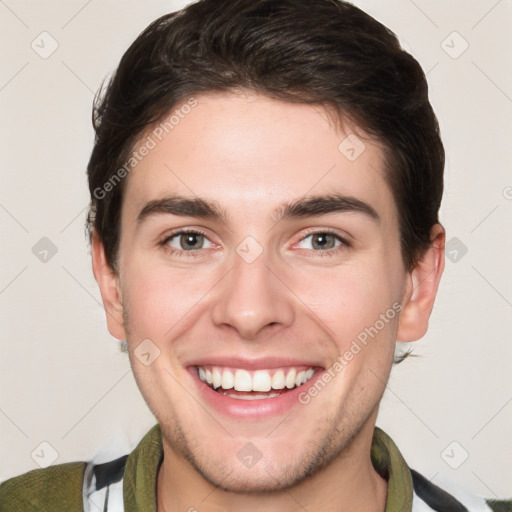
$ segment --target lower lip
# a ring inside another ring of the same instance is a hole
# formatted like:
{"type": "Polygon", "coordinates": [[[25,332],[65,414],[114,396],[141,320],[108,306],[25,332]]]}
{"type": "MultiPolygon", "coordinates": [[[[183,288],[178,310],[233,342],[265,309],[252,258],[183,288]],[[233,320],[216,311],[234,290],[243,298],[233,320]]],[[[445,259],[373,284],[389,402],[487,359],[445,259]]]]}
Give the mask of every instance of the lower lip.
{"type": "Polygon", "coordinates": [[[214,390],[200,380],[196,368],[190,368],[191,373],[201,395],[208,404],[220,413],[234,418],[255,420],[264,419],[285,414],[296,405],[303,406],[299,401],[299,395],[306,392],[322,374],[323,370],[317,368],[313,376],[304,384],[273,398],[249,400],[231,398],[220,393],[214,390]]]}

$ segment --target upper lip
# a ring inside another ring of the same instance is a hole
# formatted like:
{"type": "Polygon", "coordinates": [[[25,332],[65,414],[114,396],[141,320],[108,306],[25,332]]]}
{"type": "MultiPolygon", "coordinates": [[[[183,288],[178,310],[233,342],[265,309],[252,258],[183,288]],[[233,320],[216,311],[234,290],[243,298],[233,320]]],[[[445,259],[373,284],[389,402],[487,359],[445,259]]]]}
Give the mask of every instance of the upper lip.
{"type": "Polygon", "coordinates": [[[322,367],[322,364],[317,361],[312,360],[273,356],[269,356],[257,358],[249,358],[229,356],[209,356],[195,359],[186,365],[198,367],[205,366],[214,366],[252,370],[265,369],[271,369],[289,367],[307,366],[312,367],[322,367]]]}

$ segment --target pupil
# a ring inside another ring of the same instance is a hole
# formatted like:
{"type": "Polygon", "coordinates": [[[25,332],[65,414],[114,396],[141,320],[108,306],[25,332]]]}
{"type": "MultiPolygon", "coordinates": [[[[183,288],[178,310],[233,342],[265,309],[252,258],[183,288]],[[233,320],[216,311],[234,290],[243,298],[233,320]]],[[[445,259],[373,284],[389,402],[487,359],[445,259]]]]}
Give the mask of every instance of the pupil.
{"type": "Polygon", "coordinates": [[[333,246],[333,241],[334,241],[332,236],[328,234],[319,234],[315,236],[313,244],[315,246],[318,248],[332,248],[333,246]]]}
{"type": "Polygon", "coordinates": [[[181,245],[183,249],[193,249],[200,245],[199,240],[202,236],[201,234],[187,233],[188,234],[183,234],[181,238],[181,245]]]}

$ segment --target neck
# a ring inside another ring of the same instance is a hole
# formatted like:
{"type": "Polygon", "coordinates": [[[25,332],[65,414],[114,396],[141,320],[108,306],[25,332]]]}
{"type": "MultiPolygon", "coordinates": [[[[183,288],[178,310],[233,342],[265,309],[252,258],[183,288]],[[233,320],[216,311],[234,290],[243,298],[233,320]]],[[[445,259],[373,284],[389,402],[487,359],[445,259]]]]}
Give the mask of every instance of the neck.
{"type": "Polygon", "coordinates": [[[240,512],[295,512],[299,510],[308,510],[308,512],[351,512],[361,510],[367,512],[384,512],[387,490],[387,482],[375,471],[370,458],[370,452],[375,418],[371,419],[361,430],[348,447],[327,466],[298,484],[287,489],[268,493],[234,493],[214,486],[207,481],[185,460],[179,456],[164,442],[164,458],[159,470],[157,482],[157,512],[195,511],[214,512],[233,510],[240,512]]]}

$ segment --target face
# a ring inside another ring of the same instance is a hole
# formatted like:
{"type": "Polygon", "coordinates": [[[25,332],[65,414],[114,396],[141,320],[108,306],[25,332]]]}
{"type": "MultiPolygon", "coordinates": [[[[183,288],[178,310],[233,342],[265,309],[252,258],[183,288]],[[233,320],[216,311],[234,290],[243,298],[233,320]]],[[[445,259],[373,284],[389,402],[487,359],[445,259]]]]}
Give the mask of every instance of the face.
{"type": "Polygon", "coordinates": [[[127,177],[122,213],[118,276],[114,276],[119,308],[108,315],[110,332],[120,339],[127,339],[132,367],[141,392],[161,426],[167,451],[188,462],[207,480],[228,490],[270,491],[296,484],[348,450],[363,432],[371,436],[379,402],[392,365],[395,341],[400,335],[400,317],[411,296],[413,279],[402,264],[397,211],[385,178],[382,146],[348,125],[335,128],[322,108],[279,101],[251,93],[196,95],[197,104],[166,133],[150,131],[141,138],[140,148],[150,135],[157,143],[127,177]],[[118,310],[123,318],[113,321],[118,310]]]}

